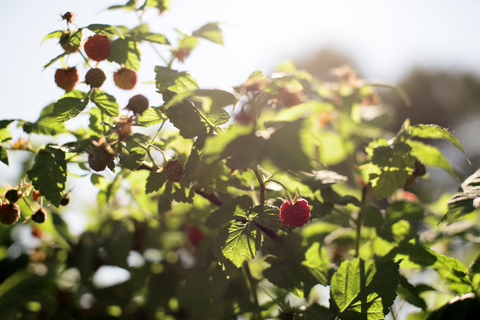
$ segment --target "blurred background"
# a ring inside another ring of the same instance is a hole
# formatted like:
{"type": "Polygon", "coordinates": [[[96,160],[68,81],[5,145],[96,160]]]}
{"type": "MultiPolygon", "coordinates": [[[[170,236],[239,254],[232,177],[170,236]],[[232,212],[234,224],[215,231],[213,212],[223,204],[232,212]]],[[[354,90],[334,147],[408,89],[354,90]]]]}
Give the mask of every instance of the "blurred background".
{"type": "MultiPolygon", "coordinates": [[[[396,119],[391,125],[392,132],[397,132],[405,119],[410,118],[412,124],[435,124],[448,128],[462,144],[473,165],[469,165],[461,153],[446,141],[431,141],[443,151],[452,164],[468,176],[479,167],[480,155],[477,138],[480,133],[480,44],[476,39],[480,24],[477,16],[480,11],[480,2],[472,0],[446,1],[393,1],[367,0],[360,2],[352,0],[338,1],[299,0],[295,2],[275,0],[246,0],[239,2],[216,0],[196,1],[174,0],[170,10],[161,14],[155,9],[144,14],[143,20],[150,24],[152,31],[165,34],[174,47],[178,36],[175,29],[184,32],[194,31],[209,22],[221,22],[225,46],[203,41],[186,61],[173,67],[181,71],[188,70],[202,88],[223,88],[240,84],[255,70],[263,70],[268,74],[274,71],[276,66],[290,59],[300,68],[304,68],[321,79],[329,80],[329,69],[345,64],[351,65],[360,77],[402,87],[412,99],[412,105],[409,109],[393,91],[380,91],[385,103],[394,106],[396,119]]],[[[58,62],[43,71],[43,66],[63,51],[56,40],[41,41],[49,32],[66,28],[65,22],[61,21],[61,14],[69,11],[74,14],[74,23],[78,26],[101,23],[131,27],[138,25],[138,18],[134,13],[121,10],[105,10],[108,6],[126,3],[117,0],[85,1],[55,0],[41,1],[25,0],[21,1],[4,1],[0,15],[2,75],[0,79],[0,107],[2,119],[23,119],[35,122],[43,107],[58,99],[64,92],[54,84],[54,71],[62,65],[58,62]]],[[[136,87],[135,91],[148,97],[151,105],[161,105],[163,101],[154,88],[154,66],[164,64],[150,47],[146,46],[142,48],[142,67],[139,73],[139,81],[148,84],[136,87]]],[[[459,183],[442,171],[430,170],[430,180],[421,181],[417,187],[424,192],[424,200],[435,199],[442,193],[455,191],[459,183]]],[[[18,174],[22,167],[22,156],[17,160],[11,160],[10,168],[0,162],[0,179],[12,185],[18,184],[18,174]]],[[[121,108],[125,106],[132,93],[117,89],[111,77],[103,86],[105,91],[115,95],[121,108]]],[[[69,66],[82,63],[81,58],[68,60],[69,66]]],[[[75,119],[67,124],[74,126],[84,125],[75,119]]],[[[84,200],[95,195],[83,195],[84,200]]]]}

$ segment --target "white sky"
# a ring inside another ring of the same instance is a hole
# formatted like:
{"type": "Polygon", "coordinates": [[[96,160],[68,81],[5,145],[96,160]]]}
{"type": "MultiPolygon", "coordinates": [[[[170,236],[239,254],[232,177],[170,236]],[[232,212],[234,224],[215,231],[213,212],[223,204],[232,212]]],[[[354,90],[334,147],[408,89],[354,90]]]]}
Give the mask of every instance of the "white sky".
{"type": "MultiPolygon", "coordinates": [[[[288,1],[280,0],[206,0],[202,1],[174,0],[172,10],[159,17],[153,10],[145,17],[154,32],[164,33],[172,43],[176,40],[175,28],[185,31],[192,31],[209,22],[223,22],[225,47],[203,41],[185,65],[174,66],[181,70],[189,70],[204,88],[232,86],[243,82],[250,73],[258,69],[271,71],[274,66],[287,59],[298,60],[324,48],[332,47],[351,56],[364,77],[384,79],[387,83],[395,83],[415,65],[480,72],[480,45],[477,36],[480,25],[480,1],[470,0],[427,0],[421,1],[345,0],[341,1],[307,0],[288,1]]],[[[2,75],[0,79],[0,119],[17,118],[36,120],[41,109],[61,96],[63,90],[57,88],[53,80],[54,70],[60,67],[60,62],[42,72],[42,66],[62,51],[56,40],[49,40],[40,46],[41,39],[48,33],[65,27],[65,23],[60,21],[60,13],[70,11],[76,14],[75,21],[80,27],[93,23],[123,24],[132,28],[137,22],[135,15],[121,11],[100,12],[112,4],[123,4],[127,0],[43,0],[3,1],[0,13],[0,29],[2,33],[0,56],[2,75]]],[[[145,47],[140,81],[153,81],[153,66],[161,63],[149,47],[145,47]]],[[[132,93],[119,92],[110,78],[103,89],[116,96],[122,107],[132,93]]],[[[152,86],[137,87],[135,92],[147,94],[153,105],[163,102],[152,86]]],[[[108,71],[115,69],[105,63],[100,63],[108,71]]],[[[79,74],[82,81],[85,71],[79,74]]],[[[77,86],[81,91],[87,87],[77,86]]]]}

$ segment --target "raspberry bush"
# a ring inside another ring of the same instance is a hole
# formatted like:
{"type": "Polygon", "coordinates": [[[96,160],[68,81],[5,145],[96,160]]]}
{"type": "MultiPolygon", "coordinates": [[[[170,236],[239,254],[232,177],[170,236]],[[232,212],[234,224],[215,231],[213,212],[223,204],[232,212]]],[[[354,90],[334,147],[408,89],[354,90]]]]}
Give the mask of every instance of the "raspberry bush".
{"type": "Polygon", "coordinates": [[[43,67],[58,69],[51,84],[67,91],[39,112],[39,120],[0,119],[0,162],[6,171],[14,153],[31,154],[18,180],[1,190],[0,219],[0,319],[330,319],[355,320],[396,319],[401,308],[409,309],[408,319],[451,319],[450,314],[478,314],[480,287],[478,228],[480,171],[465,179],[439,150],[428,142],[432,139],[443,139],[463,153],[461,144],[447,129],[435,125],[413,124],[407,118],[401,128],[390,128],[388,109],[381,108],[377,87],[390,88],[410,103],[402,89],[359,79],[353,70],[345,66],[336,68],[337,82],[325,83],[289,62],[279,65],[273,75],[254,70],[245,81],[229,89],[204,89],[183,67],[183,61],[196,54],[204,40],[223,45],[222,32],[218,23],[209,23],[189,33],[179,33],[175,42],[152,29],[144,19],[148,10],[160,13],[170,9],[170,1],[129,2],[108,8],[138,13],[139,25],[132,28],[105,24],[74,25],[75,13],[66,12],[58,22],[67,28],[49,33],[43,40],[58,39],[58,54],[43,67]],[[432,168],[444,170],[457,181],[458,191],[429,204],[423,201],[416,188],[432,168]],[[83,233],[71,235],[66,215],[80,209],[88,211],[91,218],[83,233]],[[153,66],[142,60],[142,49],[153,46],[164,63],[153,66]],[[156,78],[137,84],[137,72],[142,64],[154,71],[156,78]],[[103,272],[127,275],[113,284],[101,281],[103,272]],[[101,84],[112,79],[116,86],[107,94],[101,84]],[[68,65],[72,55],[82,58],[85,64],[68,65]],[[123,89],[132,93],[127,100],[120,98],[123,89]],[[96,200],[87,195],[88,188],[95,190],[96,200]],[[78,71],[85,76],[86,82],[78,82],[78,71]],[[23,131],[19,138],[13,127],[23,131]],[[71,124],[85,119],[84,125],[71,124]]]}

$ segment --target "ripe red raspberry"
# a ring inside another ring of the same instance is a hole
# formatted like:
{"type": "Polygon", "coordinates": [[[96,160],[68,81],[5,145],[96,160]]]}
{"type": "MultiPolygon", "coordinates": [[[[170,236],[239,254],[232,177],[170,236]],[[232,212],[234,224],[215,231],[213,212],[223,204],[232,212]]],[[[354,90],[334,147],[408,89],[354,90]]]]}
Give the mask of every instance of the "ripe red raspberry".
{"type": "Polygon", "coordinates": [[[98,68],[92,68],[86,73],[85,78],[85,82],[93,88],[100,88],[106,79],[106,76],[103,70],[102,70],[98,68]]]}
{"type": "Polygon", "coordinates": [[[57,69],[54,76],[56,85],[66,91],[68,91],[72,90],[75,86],[79,79],[78,73],[76,67],[71,67],[73,68],[61,69],[57,69]]]}
{"type": "Polygon", "coordinates": [[[45,222],[47,217],[46,216],[46,212],[44,208],[41,208],[35,212],[31,217],[32,220],[37,223],[41,223],[45,222]]]}
{"type": "Polygon", "coordinates": [[[199,242],[203,240],[206,236],[203,233],[198,227],[194,225],[191,225],[187,227],[187,232],[186,230],[187,236],[191,244],[196,248],[199,242]]]}
{"type": "Polygon", "coordinates": [[[184,170],[185,172],[184,166],[182,162],[178,160],[169,160],[165,166],[164,165],[163,171],[167,180],[174,182],[178,182],[182,180],[184,176],[184,170]]]}
{"type": "Polygon", "coordinates": [[[114,81],[117,87],[118,87],[125,90],[130,90],[134,88],[136,84],[137,80],[137,75],[135,71],[128,68],[122,67],[121,69],[114,73],[114,81]]]}
{"type": "Polygon", "coordinates": [[[149,105],[148,99],[144,96],[139,94],[130,98],[129,102],[125,109],[133,111],[134,115],[140,115],[142,114],[148,109],[149,105]]]}
{"type": "Polygon", "coordinates": [[[6,202],[0,205],[0,223],[7,225],[11,225],[18,221],[18,220],[20,216],[20,209],[18,205],[16,204],[12,205],[6,202]]]}
{"type": "Polygon", "coordinates": [[[280,217],[287,225],[301,227],[307,223],[310,217],[310,208],[307,201],[303,198],[299,198],[297,193],[295,197],[292,201],[287,196],[287,199],[282,205],[280,209],[280,217]]]}
{"type": "Polygon", "coordinates": [[[101,137],[98,142],[91,142],[96,146],[89,152],[88,161],[89,165],[91,169],[98,172],[105,170],[109,162],[113,160],[114,156],[114,153],[110,145],[106,143],[105,138],[101,137]]]}
{"type": "Polygon", "coordinates": [[[106,35],[95,34],[94,36],[88,38],[84,46],[85,52],[89,58],[95,61],[100,61],[104,60],[108,58],[111,52],[111,43],[109,39],[106,35]]]}

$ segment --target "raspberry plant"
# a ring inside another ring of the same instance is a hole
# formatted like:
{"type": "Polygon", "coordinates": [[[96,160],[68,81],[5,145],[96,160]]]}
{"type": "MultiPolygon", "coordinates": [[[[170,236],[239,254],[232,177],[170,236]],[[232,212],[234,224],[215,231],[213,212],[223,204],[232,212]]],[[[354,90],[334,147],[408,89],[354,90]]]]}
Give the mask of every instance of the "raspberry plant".
{"type": "MultiPolygon", "coordinates": [[[[32,158],[15,187],[6,186],[0,207],[1,233],[0,318],[5,319],[227,319],[239,317],[253,319],[340,319],[344,320],[396,318],[399,308],[408,305],[413,312],[407,319],[452,319],[452,315],[477,315],[480,273],[478,247],[470,248],[468,266],[453,256],[457,243],[478,242],[477,214],[473,214],[480,206],[480,171],[465,180],[437,148],[427,143],[428,139],[445,139],[463,153],[460,143],[447,129],[435,125],[413,124],[408,121],[395,133],[385,120],[391,115],[380,107],[376,88],[389,86],[360,80],[348,66],[336,69],[337,83],[324,83],[288,62],[269,75],[256,71],[232,90],[202,88],[181,63],[196,51],[201,40],[224,44],[218,23],[209,23],[188,34],[179,33],[178,46],[161,34],[154,32],[142,18],[146,10],[168,11],[170,1],[131,1],[108,9],[135,12],[141,20],[136,28],[98,24],[76,27],[72,12],[61,15],[67,30],[52,31],[43,40],[58,39],[60,54],[44,65],[62,70],[128,70],[130,76],[123,79],[119,72],[105,76],[133,93],[129,101],[116,101],[115,92],[104,92],[99,85],[77,83],[78,77],[56,76],[50,85],[58,85],[67,91],[42,110],[36,123],[13,118],[0,121],[0,160],[6,169],[12,152],[29,152],[32,158]],[[79,235],[71,235],[62,217],[63,206],[83,202],[82,191],[74,186],[86,177],[98,191],[94,213],[97,220],[79,235]],[[459,182],[459,192],[434,204],[423,202],[411,191],[418,179],[428,178],[429,168],[442,168],[459,182]],[[150,106],[146,97],[136,92],[136,73],[143,62],[141,52],[145,46],[153,46],[164,64],[150,67],[155,71],[153,95],[161,94],[164,104],[150,106]],[[19,246],[8,238],[9,229],[19,227],[30,228],[35,242],[16,255],[7,255],[19,246]],[[111,286],[99,285],[94,279],[101,269],[114,266],[130,274],[127,280],[111,286]],[[13,141],[10,130],[15,124],[30,138],[13,141]],[[70,54],[83,57],[85,65],[68,66],[70,54]],[[88,126],[71,129],[70,119],[88,119],[88,126]],[[282,200],[293,192],[302,195],[291,202],[282,200]],[[67,191],[67,182],[74,187],[67,191]]],[[[408,105],[408,98],[400,88],[389,87],[399,93],[408,105]]]]}

